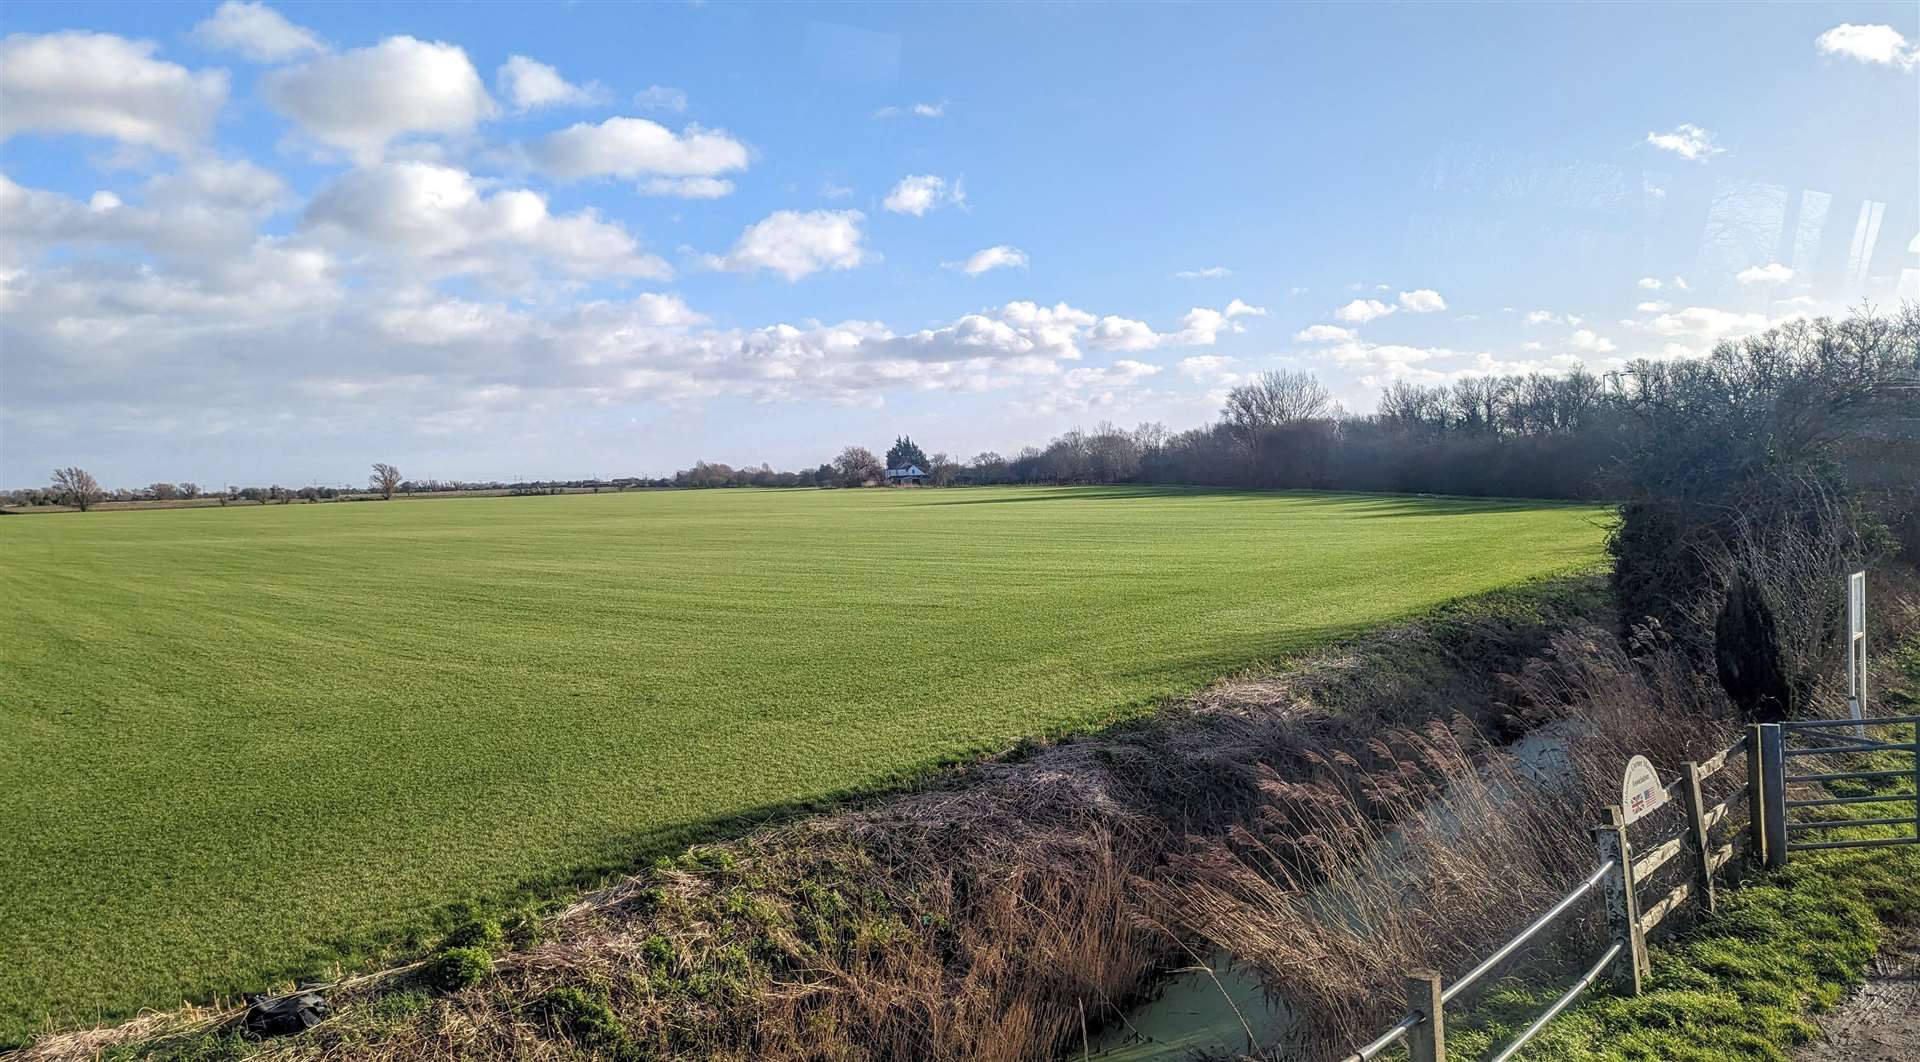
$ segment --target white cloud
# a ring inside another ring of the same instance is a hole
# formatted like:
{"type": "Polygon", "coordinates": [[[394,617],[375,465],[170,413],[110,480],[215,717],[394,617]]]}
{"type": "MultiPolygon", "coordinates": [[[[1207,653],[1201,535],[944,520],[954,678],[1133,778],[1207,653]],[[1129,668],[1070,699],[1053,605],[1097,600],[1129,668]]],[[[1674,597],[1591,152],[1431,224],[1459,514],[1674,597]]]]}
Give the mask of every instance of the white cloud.
{"type": "Polygon", "coordinates": [[[819,190],[820,197],[831,199],[839,199],[849,197],[854,191],[851,187],[839,185],[830,180],[823,180],[819,190]]]}
{"type": "Polygon", "coordinates": [[[1863,63],[1892,66],[1912,70],[1920,60],[1920,46],[1910,46],[1904,36],[1892,26],[1883,24],[1860,25],[1845,23],[1828,30],[1815,39],[1815,47],[1822,54],[1849,58],[1863,63]]]}
{"type": "Polygon", "coordinates": [[[1263,307],[1253,306],[1235,297],[1224,310],[1224,315],[1229,318],[1240,316],[1268,316],[1268,311],[1263,307]]]}
{"type": "Polygon", "coordinates": [[[550,214],[545,198],[527,189],[505,189],[486,194],[472,176],[458,169],[421,162],[394,162],[349,171],[321,188],[303,214],[302,229],[341,251],[370,253],[410,274],[423,268],[431,275],[472,275],[503,285],[520,285],[539,279],[532,258],[567,276],[594,279],[615,277],[660,278],[672,273],[660,258],[642,252],[630,233],[588,210],[566,215],[550,214]]]}
{"type": "Polygon", "coordinates": [[[1569,345],[1577,350],[1594,353],[1609,353],[1616,349],[1614,342],[1599,336],[1589,329],[1579,329],[1574,332],[1569,340],[1569,345]]]}
{"type": "Polygon", "coordinates": [[[1294,334],[1293,339],[1297,342],[1311,342],[1316,343],[1354,340],[1357,336],[1354,331],[1336,326],[1323,324],[1315,324],[1294,334]]]}
{"type": "Polygon", "coordinates": [[[690,102],[687,93],[680,89],[667,86],[653,85],[636,93],[633,98],[634,106],[641,109],[669,113],[685,113],[690,102]]]}
{"type": "Polygon", "coordinates": [[[1742,313],[1706,307],[1689,307],[1672,313],[1664,314],[1651,320],[1646,327],[1658,334],[1664,336],[1692,335],[1710,338],[1717,338],[1735,333],[1750,333],[1765,330],[1771,323],[1766,315],[1757,313],[1742,313]]]}
{"type": "Polygon", "coordinates": [[[1528,325],[1537,325],[1553,323],[1562,323],[1564,319],[1550,311],[1540,310],[1527,312],[1524,319],[1528,325]]]}
{"type": "Polygon", "coordinates": [[[1653,277],[1642,277],[1637,283],[1640,288],[1645,290],[1658,291],[1662,289],[1664,285],[1660,279],[1653,277]]]}
{"type": "Polygon", "coordinates": [[[745,146],[722,131],[710,131],[691,124],[678,136],[661,124],[641,118],[611,117],[598,124],[578,123],[534,141],[527,148],[528,157],[539,170],[562,181],[607,176],[633,178],[648,174],[710,177],[747,167],[750,154],[745,146]]]}
{"type": "Polygon", "coordinates": [[[944,116],[946,105],[944,101],[938,104],[929,102],[917,102],[905,107],[888,105],[874,112],[873,117],[879,119],[907,116],[926,118],[939,118],[944,116]]]}
{"type": "Polygon", "coordinates": [[[1375,299],[1356,299],[1333,311],[1335,318],[1351,323],[1360,324],[1394,313],[1394,307],[1375,299]]]}
{"type": "Polygon", "coordinates": [[[1431,289],[1420,289],[1410,292],[1406,291],[1400,292],[1397,300],[1401,308],[1413,313],[1427,313],[1443,311],[1447,308],[1447,304],[1439,293],[1431,289]]]}
{"type": "Polygon", "coordinates": [[[233,51],[257,62],[275,62],[326,50],[326,46],[312,31],[292,23],[264,3],[225,0],[212,15],[191,30],[192,39],[211,49],[233,51]]]}
{"type": "Polygon", "coordinates": [[[994,269],[1003,268],[1027,268],[1028,256],[1021,249],[1007,245],[996,245],[976,252],[963,261],[942,263],[945,268],[959,270],[970,276],[977,276],[994,269]]]}
{"type": "Polygon", "coordinates": [[[1658,149],[1671,152],[1689,161],[1703,161],[1725,150],[1713,144],[1713,134],[1704,128],[1688,123],[1684,123],[1667,133],[1648,132],[1645,142],[1658,149]]]}
{"type": "Polygon", "coordinates": [[[869,252],[862,246],[861,211],[802,211],[780,210],[746,228],[730,252],[723,256],[707,256],[705,261],[712,269],[748,273],[764,270],[777,273],[792,282],[819,271],[853,269],[868,260],[869,252]]]}
{"type": "Polygon", "coordinates": [[[10,34],[0,44],[0,141],[20,132],[71,133],[108,137],[127,143],[180,154],[204,142],[227,97],[228,79],[224,70],[194,71],[153,57],[157,45],[102,33],[67,31],[43,35],[10,34]]]}
{"type": "Polygon", "coordinates": [[[1176,279],[1201,279],[1224,278],[1232,275],[1232,270],[1222,266],[1213,266],[1195,270],[1183,270],[1172,274],[1176,279]]]}
{"type": "Polygon", "coordinates": [[[261,79],[261,92],[272,107],[296,121],[305,133],[318,142],[342,150],[363,165],[379,161],[390,141],[410,133],[461,134],[497,112],[465,50],[455,45],[395,35],[369,47],[316,58],[300,65],[270,72],[261,79]]]}
{"type": "Polygon", "coordinates": [[[1100,318],[1089,333],[1089,341],[1098,349],[1130,351],[1141,351],[1155,348],[1161,341],[1161,337],[1145,322],[1113,315],[1108,315],[1100,318]]]}
{"type": "Polygon", "coordinates": [[[1766,265],[1746,268],[1737,274],[1736,278],[1742,285],[1779,284],[1791,280],[1795,274],[1793,269],[1781,263],[1775,262],[1766,265]]]}
{"type": "Polygon", "coordinates": [[[674,197],[692,199],[714,199],[724,197],[734,192],[734,183],[726,179],[707,177],[655,177],[639,184],[636,189],[643,195],[658,197],[674,197]]]}
{"type": "Polygon", "coordinates": [[[1636,309],[1643,313],[1659,313],[1664,312],[1671,308],[1668,302],[1655,300],[1638,303],[1636,309]]]}
{"type": "Polygon", "coordinates": [[[525,56],[516,54],[511,56],[497,71],[496,81],[500,92],[521,113],[547,106],[586,106],[605,102],[610,97],[605,89],[597,83],[578,85],[567,82],[555,68],[525,56]]]}
{"type": "Polygon", "coordinates": [[[1686,280],[1682,277],[1676,275],[1672,280],[1672,285],[1678,290],[1689,290],[1689,286],[1686,280]]]}
{"type": "Polygon", "coordinates": [[[950,185],[945,179],[935,175],[911,175],[901,179],[883,200],[883,207],[890,212],[908,214],[919,217],[944,205],[964,205],[966,200],[963,187],[957,180],[950,185]]]}
{"type": "Polygon", "coordinates": [[[1183,358],[1178,364],[1178,370],[1183,374],[1199,380],[1213,380],[1231,374],[1232,367],[1238,363],[1238,359],[1229,356],[1217,355],[1199,355],[1183,358]]]}

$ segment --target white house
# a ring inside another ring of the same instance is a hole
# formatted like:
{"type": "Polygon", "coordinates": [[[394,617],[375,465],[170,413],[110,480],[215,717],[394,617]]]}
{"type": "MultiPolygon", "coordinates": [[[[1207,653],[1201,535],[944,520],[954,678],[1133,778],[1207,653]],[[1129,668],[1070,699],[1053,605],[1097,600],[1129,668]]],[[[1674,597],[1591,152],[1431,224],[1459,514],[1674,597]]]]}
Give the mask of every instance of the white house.
{"type": "Polygon", "coordinates": [[[904,468],[888,468],[885,473],[888,486],[912,486],[923,485],[928,477],[927,473],[916,465],[910,464],[904,468]]]}

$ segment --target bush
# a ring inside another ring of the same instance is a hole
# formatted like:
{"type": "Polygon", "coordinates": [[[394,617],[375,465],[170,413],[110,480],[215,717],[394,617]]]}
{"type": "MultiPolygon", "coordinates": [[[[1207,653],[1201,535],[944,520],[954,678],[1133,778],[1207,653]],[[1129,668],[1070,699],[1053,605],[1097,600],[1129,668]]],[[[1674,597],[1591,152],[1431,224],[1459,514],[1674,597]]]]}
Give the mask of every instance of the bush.
{"type": "Polygon", "coordinates": [[[432,988],[442,992],[452,992],[474,985],[485,979],[491,972],[492,962],[488,952],[478,947],[454,947],[443,951],[429,960],[421,970],[421,979],[432,988]]]}
{"type": "Polygon", "coordinates": [[[504,949],[505,934],[501,923],[491,918],[477,918],[461,924],[448,934],[443,943],[447,948],[476,948],[491,953],[504,949]]]}
{"type": "Polygon", "coordinates": [[[631,1055],[631,1045],[625,1029],[619,1022],[606,1002],[575,987],[562,987],[550,991],[540,998],[535,1007],[542,1017],[556,1032],[584,1047],[606,1051],[618,1056],[631,1055]]]}

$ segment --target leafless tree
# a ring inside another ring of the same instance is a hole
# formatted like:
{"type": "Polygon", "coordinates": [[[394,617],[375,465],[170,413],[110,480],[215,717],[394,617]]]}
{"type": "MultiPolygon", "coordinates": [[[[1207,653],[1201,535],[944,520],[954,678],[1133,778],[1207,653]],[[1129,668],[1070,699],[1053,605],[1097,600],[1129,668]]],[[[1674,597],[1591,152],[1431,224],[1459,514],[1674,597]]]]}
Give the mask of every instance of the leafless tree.
{"type": "Polygon", "coordinates": [[[157,482],[150,485],[148,490],[155,500],[162,501],[170,500],[179,495],[179,489],[175,484],[166,482],[157,482]]]}
{"type": "Polygon", "coordinates": [[[106,493],[91,474],[78,467],[68,467],[54,470],[52,474],[52,487],[54,492],[65,503],[73,506],[83,512],[105,497],[106,493]]]}
{"type": "Polygon", "coordinates": [[[880,480],[886,471],[880,460],[867,448],[849,445],[834,461],[834,470],[842,486],[856,487],[880,480]]]}
{"type": "Polygon", "coordinates": [[[194,499],[200,496],[201,492],[200,486],[196,483],[189,481],[182,481],[178,486],[178,490],[181,497],[188,499],[194,499]]]}
{"type": "Polygon", "coordinates": [[[402,475],[396,466],[383,462],[372,464],[372,473],[369,478],[370,486],[381,493],[383,500],[390,500],[402,481],[402,475]]]}
{"type": "Polygon", "coordinates": [[[1242,431],[1256,431],[1297,421],[1325,418],[1332,409],[1331,394],[1311,373],[1281,371],[1263,373],[1252,382],[1232,388],[1222,413],[1229,424],[1242,431]]]}

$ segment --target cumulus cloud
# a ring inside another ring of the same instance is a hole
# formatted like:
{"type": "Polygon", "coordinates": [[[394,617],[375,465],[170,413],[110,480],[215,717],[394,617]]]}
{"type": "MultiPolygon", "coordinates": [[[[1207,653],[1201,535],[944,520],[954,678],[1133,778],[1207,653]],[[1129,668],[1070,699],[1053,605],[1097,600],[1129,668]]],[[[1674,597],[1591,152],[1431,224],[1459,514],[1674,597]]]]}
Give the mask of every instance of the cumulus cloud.
{"type": "Polygon", "coordinates": [[[391,141],[406,134],[461,134],[496,113],[496,107],[463,49],[455,45],[395,35],[369,47],[318,57],[299,65],[270,72],[261,80],[261,93],[272,107],[295,121],[308,136],[319,143],[342,150],[362,165],[379,161],[391,141]]]}
{"type": "Polygon", "coordinates": [[[1659,313],[1664,312],[1671,308],[1668,302],[1656,300],[1638,303],[1636,309],[1641,313],[1659,313]]]}
{"type": "Polygon", "coordinates": [[[1661,290],[1664,286],[1663,282],[1659,278],[1651,277],[1641,277],[1637,283],[1640,288],[1645,290],[1656,291],[1661,290]]]}
{"type": "Polygon", "coordinates": [[[1352,330],[1331,325],[1315,324],[1294,334],[1293,339],[1297,342],[1319,343],[1345,341],[1355,339],[1357,334],[1352,330]]]}
{"type": "Polygon", "coordinates": [[[1007,245],[996,245],[978,251],[962,261],[942,263],[945,268],[958,270],[970,276],[977,276],[992,270],[1002,268],[1027,268],[1028,256],[1021,249],[1007,245]]]}
{"type": "Polygon", "coordinates": [[[890,212],[908,214],[919,217],[944,205],[965,205],[964,187],[957,180],[950,185],[944,178],[934,175],[910,175],[901,179],[883,200],[883,207],[890,212]]]}
{"type": "Polygon", "coordinates": [[[1565,319],[1549,311],[1543,310],[1537,310],[1526,313],[1524,320],[1528,325],[1537,325],[1555,323],[1562,323],[1565,319]]]}
{"type": "Polygon", "coordinates": [[[733,192],[735,186],[730,180],[708,177],[655,177],[640,183],[636,189],[643,195],[658,197],[674,197],[690,199],[713,199],[725,197],[733,192]]]}
{"type": "Polygon", "coordinates": [[[1823,32],[1815,41],[1816,48],[1821,54],[1842,57],[1869,64],[1890,66],[1902,69],[1913,69],[1920,60],[1920,46],[1910,45],[1904,36],[1892,26],[1883,24],[1862,25],[1845,23],[1823,32]]]}
{"type": "Polygon", "coordinates": [[[763,271],[775,272],[791,282],[823,270],[854,269],[870,258],[870,252],[862,245],[864,215],[857,210],[837,211],[820,210],[803,212],[782,209],[747,227],[728,254],[704,258],[709,268],[744,273],[763,271]]]}
{"type": "Polygon", "coordinates": [[[22,132],[67,133],[109,137],[122,142],[179,154],[203,143],[227,98],[228,80],[225,71],[195,71],[155,58],[156,44],[101,33],[67,31],[48,34],[10,34],[0,44],[0,141],[22,132]]]}
{"type": "Polygon", "coordinates": [[[1791,280],[1795,274],[1793,269],[1779,262],[1774,262],[1761,266],[1754,266],[1741,270],[1735,277],[1743,285],[1781,284],[1791,280]]]}
{"type": "Polygon", "coordinates": [[[1713,134],[1701,127],[1690,123],[1684,123],[1667,133],[1649,132],[1644,142],[1660,150],[1671,152],[1689,161],[1703,161],[1724,151],[1713,142],[1713,134]]]}
{"type": "Polygon", "coordinates": [[[534,141],[525,148],[529,158],[539,170],[562,181],[608,176],[631,178],[647,175],[711,177],[746,168],[750,157],[746,146],[725,133],[690,125],[680,135],[649,119],[613,116],[598,124],[578,123],[534,141]]]}
{"type": "Polygon", "coordinates": [[[1594,353],[1608,353],[1617,349],[1613,342],[1587,329],[1578,329],[1569,338],[1569,346],[1580,351],[1594,353]]]}
{"type": "Polygon", "coordinates": [[[1439,293],[1431,289],[1419,289],[1414,291],[1403,291],[1398,294],[1398,303],[1401,308],[1413,313],[1428,313],[1444,311],[1448,306],[1439,293]]]}
{"type": "Polygon", "coordinates": [[[1375,299],[1355,299],[1333,311],[1335,317],[1340,320],[1356,324],[1361,324],[1395,313],[1394,307],[1375,299]]]}
{"type": "Polygon", "coordinates": [[[578,85],[566,81],[555,68],[525,56],[515,54],[497,70],[496,80],[499,91],[519,113],[550,106],[586,106],[605,102],[609,97],[605,89],[597,83],[578,85]]]}
{"type": "Polygon", "coordinates": [[[641,251],[636,240],[617,224],[603,220],[591,209],[564,215],[550,214],[544,197],[528,189],[502,189],[488,194],[470,174],[458,169],[421,162],[394,162],[349,171],[322,187],[304,210],[302,230],[345,253],[371,252],[384,261],[437,275],[470,275],[512,286],[537,279],[531,268],[540,263],[565,276],[597,279],[607,277],[661,278],[672,274],[665,261],[641,251]]]}
{"type": "Polygon", "coordinates": [[[1210,279],[1227,277],[1232,275],[1232,270],[1223,266],[1212,266],[1194,270],[1183,270],[1175,272],[1173,276],[1178,279],[1210,279]]]}
{"type": "Polygon", "coordinates": [[[1677,311],[1661,315],[1648,322],[1647,327],[1657,334],[1664,336],[1694,336],[1715,339],[1737,334],[1747,334],[1764,330],[1772,324],[1767,316],[1759,313],[1743,313],[1707,307],[1690,307],[1677,311]]]}
{"type": "Polygon", "coordinates": [[[636,93],[633,98],[633,105],[639,109],[667,113],[685,113],[690,103],[687,93],[681,89],[665,86],[653,85],[636,93]]]}
{"type": "Polygon", "coordinates": [[[264,3],[226,0],[215,11],[213,15],[196,25],[191,32],[193,39],[210,49],[232,51],[257,62],[270,63],[327,50],[324,42],[310,30],[292,23],[264,3]]]}

